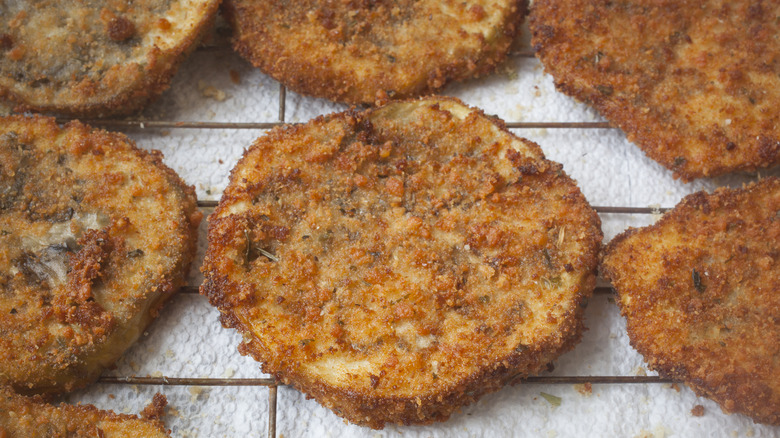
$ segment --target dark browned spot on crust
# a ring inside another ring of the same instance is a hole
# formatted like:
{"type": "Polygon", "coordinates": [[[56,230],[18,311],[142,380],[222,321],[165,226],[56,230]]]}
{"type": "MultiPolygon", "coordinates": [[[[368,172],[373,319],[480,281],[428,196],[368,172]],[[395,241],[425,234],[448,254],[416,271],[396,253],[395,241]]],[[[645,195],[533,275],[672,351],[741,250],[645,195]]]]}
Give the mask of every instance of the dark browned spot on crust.
{"type": "Polygon", "coordinates": [[[9,384],[19,391],[39,393],[67,391],[88,384],[117,359],[151,321],[159,308],[183,282],[195,249],[196,231],[200,218],[193,189],[185,185],[172,170],[164,166],[159,153],[139,150],[126,137],[90,128],[75,121],[61,128],[50,118],[0,117],[0,334],[0,385],[9,384]]]}
{"type": "Polygon", "coordinates": [[[110,19],[106,27],[108,36],[113,40],[118,42],[125,41],[136,35],[136,29],[133,22],[124,17],[121,16],[110,19]]]}
{"type": "Polygon", "coordinates": [[[776,425],[780,424],[780,321],[780,247],[780,178],[767,178],[741,189],[720,189],[710,195],[702,192],[687,197],[655,225],[642,229],[631,229],[611,241],[603,255],[602,272],[616,288],[632,344],[645,358],[651,367],[663,375],[684,381],[700,395],[708,397],[719,403],[725,412],[743,413],[758,422],[776,425]]]}
{"type": "Polygon", "coordinates": [[[140,414],[141,417],[147,420],[152,420],[160,422],[165,412],[165,408],[167,404],[167,399],[165,395],[156,392],[150,404],[146,406],[140,414]]]}
{"type": "Polygon", "coordinates": [[[306,125],[282,127],[257,140],[232,172],[231,182],[209,223],[209,249],[203,268],[206,279],[200,290],[221,312],[221,323],[240,330],[246,338],[239,350],[263,362],[263,370],[307,393],[351,422],[381,429],[385,423],[424,424],[447,419],[455,410],[521,376],[536,373],[581,339],[583,305],[595,285],[594,269],[602,235],[598,218],[560,164],[546,160],[537,144],[512,136],[491,118],[452,99],[433,99],[396,102],[364,112],[350,111],[316,119],[306,125]]]}
{"type": "Polygon", "coordinates": [[[527,12],[527,0],[514,0],[463,2],[441,2],[433,0],[391,0],[331,2],[318,0],[283,2],[244,0],[229,0],[224,3],[225,16],[235,29],[234,47],[246,59],[296,92],[348,103],[364,103],[429,94],[449,83],[489,73],[504,60],[527,12]]]}
{"type": "Polygon", "coordinates": [[[12,48],[13,46],[13,40],[12,36],[6,33],[0,35],[0,49],[7,50],[12,48]]]}
{"type": "Polygon", "coordinates": [[[773,1],[730,1],[710,0],[698,2],[639,0],[541,0],[534,3],[529,21],[536,53],[559,90],[593,106],[618,127],[650,157],[673,171],[675,176],[687,180],[739,171],[754,171],[780,164],[780,53],[780,20],[780,3],[773,1]]]}

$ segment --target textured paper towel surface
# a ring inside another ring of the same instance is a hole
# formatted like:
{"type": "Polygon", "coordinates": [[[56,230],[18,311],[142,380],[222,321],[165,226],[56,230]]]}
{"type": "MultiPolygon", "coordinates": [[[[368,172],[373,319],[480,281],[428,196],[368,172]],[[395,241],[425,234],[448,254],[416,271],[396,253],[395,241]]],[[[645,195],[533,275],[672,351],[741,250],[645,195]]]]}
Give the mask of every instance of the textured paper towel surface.
{"type": "MultiPolygon", "coordinates": [[[[506,388],[467,407],[445,423],[424,427],[390,427],[380,432],[350,425],[292,388],[279,387],[276,426],[278,436],[291,437],[411,436],[416,437],[572,437],[595,436],[646,437],[771,437],[780,435],[780,428],[757,425],[744,416],[723,414],[715,403],[697,396],[683,385],[652,384],[593,385],[591,394],[571,384],[546,385],[529,383],[506,388]],[[540,393],[561,397],[561,406],[552,406],[540,393]],[[694,417],[690,410],[698,405],[704,406],[704,416],[694,417]]],[[[550,159],[563,163],[565,171],[576,179],[591,204],[603,206],[673,206],[686,194],[723,185],[738,185],[755,177],[735,176],[684,184],[671,178],[671,173],[649,159],[616,129],[514,129],[515,134],[537,141],[550,159]]],[[[106,375],[232,378],[265,377],[254,360],[240,356],[236,349],[241,336],[218,325],[217,313],[202,296],[190,293],[175,296],[140,341],[106,375]]],[[[169,90],[142,115],[147,120],[222,122],[274,122],[279,120],[279,85],[226,49],[197,50],[184,64],[169,90]]],[[[120,384],[97,384],[66,397],[67,401],[90,403],[120,412],[139,412],[157,390],[167,395],[171,407],[165,420],[176,437],[231,437],[268,436],[269,389],[264,387],[227,387],[148,386],[120,384]]],[[[494,75],[449,87],[444,91],[509,122],[571,122],[604,121],[593,110],[555,91],[552,80],[533,57],[514,56],[494,75]]],[[[218,200],[233,167],[247,146],[265,131],[242,129],[165,129],[149,128],[124,130],[143,148],[162,150],[166,163],[197,189],[200,200],[218,200]]],[[[607,294],[593,297],[586,312],[587,330],[583,342],[556,362],[552,376],[628,376],[649,374],[641,357],[630,346],[619,310],[607,294]]],[[[346,106],[287,92],[284,119],[289,122],[303,122],[322,114],[343,110],[346,106]]],[[[602,214],[603,228],[607,240],[628,227],[647,225],[657,219],[651,215],[602,214]]],[[[202,227],[198,266],[205,247],[205,223],[202,227]]],[[[196,287],[202,278],[195,268],[189,282],[196,287]]]]}

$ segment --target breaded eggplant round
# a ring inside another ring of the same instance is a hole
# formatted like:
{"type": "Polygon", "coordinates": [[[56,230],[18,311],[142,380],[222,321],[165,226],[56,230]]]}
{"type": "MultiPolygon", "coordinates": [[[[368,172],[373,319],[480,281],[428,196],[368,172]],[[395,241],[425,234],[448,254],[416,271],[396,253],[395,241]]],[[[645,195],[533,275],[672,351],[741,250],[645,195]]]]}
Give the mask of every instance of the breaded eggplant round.
{"type": "Polygon", "coordinates": [[[197,228],[202,215],[197,208],[194,190],[163,164],[160,152],[139,150],[127,137],[72,122],[61,129],[52,118],[11,116],[0,119],[0,334],[0,381],[24,393],[66,392],[95,380],[104,368],[111,366],[153,320],[162,304],[184,283],[196,246],[197,228]]]}
{"type": "Polygon", "coordinates": [[[754,171],[780,164],[780,29],[780,2],[738,0],[726,2],[720,0],[688,1],[662,0],[537,0],[533,4],[530,21],[534,48],[546,71],[552,75],[559,90],[591,105],[618,127],[651,158],[673,171],[675,176],[687,181],[739,171],[754,171]]]}
{"type": "Polygon", "coordinates": [[[17,110],[45,111],[78,116],[101,116],[127,114],[137,111],[168,88],[171,78],[186,55],[196,44],[216,16],[219,0],[144,0],[131,2],[116,0],[104,1],[8,0],[0,4],[0,97],[18,103],[17,110]]]}
{"type": "Polygon", "coordinates": [[[94,405],[73,405],[61,404],[57,406],[47,403],[39,396],[27,397],[16,394],[7,387],[0,385],[0,436],[11,438],[53,438],[57,437],[82,438],[161,438],[170,436],[159,418],[167,402],[164,396],[156,394],[152,402],[139,417],[135,415],[117,414],[111,411],[98,410],[94,405]]]}
{"type": "Polygon", "coordinates": [[[234,29],[234,49],[254,65],[294,91],[339,102],[372,104],[378,100],[419,96],[440,90],[445,84],[489,73],[504,60],[527,12],[527,0],[472,1],[466,2],[427,0],[328,1],[318,0],[283,2],[260,0],[225,0],[223,11],[234,29]]]}
{"type": "Polygon", "coordinates": [[[450,98],[429,98],[421,100],[399,101],[363,112],[349,111],[315,119],[305,125],[281,127],[258,139],[234,168],[229,185],[209,222],[209,247],[203,269],[206,279],[200,290],[220,310],[223,326],[235,328],[245,336],[239,351],[260,361],[264,371],[295,387],[353,423],[380,429],[387,423],[424,424],[445,420],[457,409],[517,379],[538,372],[581,339],[583,304],[592,293],[601,239],[600,220],[561,165],[547,160],[538,145],[508,133],[501,122],[450,98]]]}
{"type": "Polygon", "coordinates": [[[720,188],[711,194],[701,192],[688,196],[675,208],[650,227],[628,230],[611,241],[603,254],[602,273],[611,281],[619,296],[619,305],[626,320],[631,343],[660,375],[683,381],[698,394],[716,401],[724,411],[744,414],[761,423],[780,425],[780,245],[780,179],[768,178],[741,189],[720,188]]]}

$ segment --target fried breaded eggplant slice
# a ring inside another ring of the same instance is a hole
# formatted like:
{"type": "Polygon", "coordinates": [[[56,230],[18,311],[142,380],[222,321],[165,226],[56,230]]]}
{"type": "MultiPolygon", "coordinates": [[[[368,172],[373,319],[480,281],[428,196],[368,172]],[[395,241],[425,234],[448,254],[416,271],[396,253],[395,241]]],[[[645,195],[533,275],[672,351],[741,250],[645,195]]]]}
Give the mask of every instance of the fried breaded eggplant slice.
{"type": "Polygon", "coordinates": [[[430,98],[416,101],[401,101],[364,112],[349,111],[316,119],[305,125],[281,127],[258,139],[232,171],[231,181],[209,223],[209,247],[203,269],[206,279],[200,291],[220,310],[223,326],[235,328],[245,336],[240,351],[262,362],[263,370],[290,384],[355,424],[381,429],[386,423],[424,424],[447,419],[454,411],[513,380],[539,371],[581,339],[583,304],[594,288],[597,254],[602,237],[599,219],[561,165],[547,160],[538,145],[506,132],[501,122],[450,98],[430,98]]]}
{"type": "Polygon", "coordinates": [[[616,289],[632,344],[661,375],[684,381],[697,393],[718,402],[724,411],[744,414],[761,423],[780,425],[780,179],[769,178],[741,189],[720,188],[711,194],[700,192],[689,196],[654,225],[641,229],[629,229],[610,242],[603,256],[602,271],[616,289]]]}
{"type": "Polygon", "coordinates": [[[547,72],[552,75],[559,90],[593,106],[612,123],[620,128],[651,158],[668,168],[685,181],[739,171],[752,171],[780,164],[780,61],[780,1],[716,0],[689,2],[670,0],[540,0],[534,2],[530,20],[534,47],[547,72]]]}
{"type": "Polygon", "coordinates": [[[4,0],[0,5],[0,96],[18,103],[17,110],[45,111],[80,116],[103,116],[136,112],[168,88],[171,78],[186,55],[196,44],[216,16],[219,0],[145,0],[128,2],[123,0],[96,1],[52,0],[4,0]]]}
{"type": "Polygon", "coordinates": [[[170,437],[159,418],[167,402],[165,396],[156,394],[151,405],[144,412],[140,418],[135,415],[117,414],[111,411],[98,410],[94,405],[73,405],[61,404],[57,406],[44,402],[40,396],[27,397],[16,394],[8,388],[0,386],[0,436],[7,438],[125,438],[159,438],[170,437]]]}
{"type": "Polygon", "coordinates": [[[225,0],[223,11],[234,29],[234,47],[244,58],[294,91],[339,102],[372,104],[378,100],[418,96],[434,92],[450,82],[487,74],[504,60],[527,12],[527,0],[474,1],[470,2],[427,0],[328,1],[316,0],[285,2],[262,0],[225,0]]]}
{"type": "Polygon", "coordinates": [[[77,388],[97,378],[104,367],[110,366],[135,340],[156,315],[160,307],[184,281],[196,247],[197,227],[202,215],[197,209],[194,190],[163,164],[160,152],[139,150],[128,138],[72,122],[61,129],[52,118],[12,116],[0,119],[0,334],[0,383],[11,384],[18,391],[28,393],[60,392],[77,388]]]}

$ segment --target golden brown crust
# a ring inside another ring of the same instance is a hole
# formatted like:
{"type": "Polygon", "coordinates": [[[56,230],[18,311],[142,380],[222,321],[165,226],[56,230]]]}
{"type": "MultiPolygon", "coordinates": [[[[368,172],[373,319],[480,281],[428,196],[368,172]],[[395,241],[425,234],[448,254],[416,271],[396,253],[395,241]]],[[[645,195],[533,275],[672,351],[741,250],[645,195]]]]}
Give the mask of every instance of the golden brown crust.
{"type": "Polygon", "coordinates": [[[256,0],[225,0],[224,14],[235,30],[234,47],[246,59],[296,92],[341,102],[373,104],[377,100],[418,96],[434,92],[448,83],[489,73],[504,60],[526,14],[528,0],[474,1],[467,3],[448,0],[311,1],[283,2],[256,0]]]}
{"type": "MultiPolygon", "coordinates": [[[[27,397],[15,394],[10,388],[0,385],[0,436],[4,438],[83,438],[122,438],[126,437],[149,438],[166,437],[170,436],[159,418],[140,417],[133,415],[117,414],[112,411],[98,410],[94,405],[72,405],[62,404],[55,406],[47,403],[39,396],[27,397]]],[[[166,402],[165,396],[157,393],[148,409],[153,409],[157,415],[161,414],[166,402]]]]}
{"type": "Polygon", "coordinates": [[[632,344],[661,375],[684,381],[700,395],[714,399],[727,412],[738,412],[749,416],[757,422],[780,425],[780,262],[780,179],[768,178],[741,189],[719,189],[712,194],[700,192],[687,197],[655,225],[641,229],[630,229],[611,241],[604,252],[601,269],[620,295],[619,302],[632,344]]]}
{"type": "Polygon", "coordinates": [[[0,97],[18,103],[17,112],[30,110],[62,113],[79,116],[101,116],[127,114],[137,111],[168,88],[171,78],[184,58],[211,24],[217,12],[219,0],[190,0],[96,1],[50,0],[31,2],[23,0],[9,0],[0,16],[0,97]]]}
{"type": "Polygon", "coordinates": [[[513,136],[497,121],[452,99],[431,98],[393,103],[364,112],[351,111],[318,118],[306,125],[277,128],[255,142],[232,172],[231,181],[209,222],[209,249],[202,269],[206,278],[201,290],[220,311],[222,324],[241,331],[245,340],[239,351],[263,362],[263,370],[294,386],[353,423],[381,429],[385,423],[424,424],[447,419],[454,410],[515,379],[537,372],[580,340],[582,306],[595,285],[594,269],[602,236],[598,217],[559,164],[546,160],[537,144],[513,136]]]}
{"type": "Polygon", "coordinates": [[[780,42],[776,37],[780,32],[780,3],[769,1],[722,1],[682,2],[674,0],[542,0],[534,2],[530,19],[534,47],[547,72],[553,75],[558,90],[592,105],[608,119],[619,127],[650,157],[673,171],[675,176],[687,180],[738,171],[752,171],[780,164],[780,42]]]}
{"type": "Polygon", "coordinates": [[[197,229],[202,214],[197,209],[194,190],[163,164],[160,152],[140,150],[125,136],[94,129],[75,121],[60,129],[52,118],[11,116],[0,119],[0,309],[0,381],[24,392],[60,392],[80,387],[97,378],[103,368],[111,365],[135,340],[156,315],[160,306],[183,284],[196,247],[197,229]]]}

